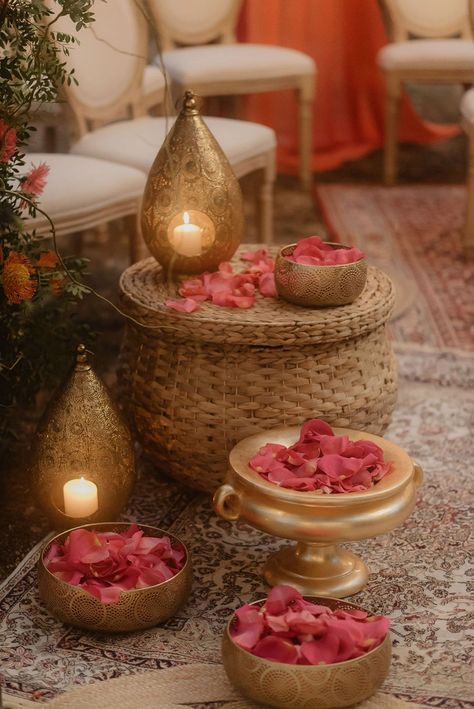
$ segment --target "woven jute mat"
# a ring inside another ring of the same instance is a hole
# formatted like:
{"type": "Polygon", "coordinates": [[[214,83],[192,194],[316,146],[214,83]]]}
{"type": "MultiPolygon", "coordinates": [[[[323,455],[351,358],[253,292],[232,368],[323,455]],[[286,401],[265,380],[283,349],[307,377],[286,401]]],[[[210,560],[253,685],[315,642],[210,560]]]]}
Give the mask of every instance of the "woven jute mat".
{"type": "MultiPolygon", "coordinates": [[[[182,709],[196,706],[200,709],[208,704],[218,702],[221,709],[258,709],[259,705],[241,697],[231,686],[222,667],[214,664],[194,664],[149,672],[103,681],[71,690],[49,702],[41,705],[12,697],[5,697],[5,709],[25,709],[29,707],[45,706],[51,709],[91,709],[95,707],[103,709],[182,709]]],[[[372,697],[357,705],[357,709],[414,709],[421,705],[409,704],[392,696],[379,692],[372,697]]]]}

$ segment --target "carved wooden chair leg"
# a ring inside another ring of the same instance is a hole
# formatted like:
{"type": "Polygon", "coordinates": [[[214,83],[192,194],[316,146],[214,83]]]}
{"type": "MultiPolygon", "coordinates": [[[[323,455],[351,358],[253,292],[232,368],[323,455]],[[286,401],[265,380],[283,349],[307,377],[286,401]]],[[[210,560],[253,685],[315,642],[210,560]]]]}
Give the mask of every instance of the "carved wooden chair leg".
{"type": "Polygon", "coordinates": [[[396,182],[397,174],[398,142],[398,132],[399,112],[401,89],[401,83],[397,77],[386,75],[386,96],[385,119],[385,137],[384,160],[384,181],[386,185],[392,185],[396,182]]]}
{"type": "Polygon", "coordinates": [[[299,174],[302,185],[305,189],[309,189],[312,182],[312,171],[311,167],[312,151],[312,123],[313,101],[313,96],[308,94],[308,89],[300,89],[298,93],[299,101],[298,100],[299,122],[299,174]]]}
{"type": "Polygon", "coordinates": [[[144,258],[149,255],[148,251],[142,236],[141,231],[139,216],[135,215],[130,215],[125,218],[125,222],[128,235],[129,245],[129,253],[130,263],[132,264],[144,258]]]}
{"type": "Polygon", "coordinates": [[[273,201],[274,179],[274,173],[271,164],[259,172],[259,182],[257,196],[257,220],[259,232],[259,239],[264,245],[269,245],[273,243],[273,201]]]}
{"type": "Polygon", "coordinates": [[[474,125],[470,125],[467,130],[468,136],[468,166],[467,183],[466,206],[466,217],[464,229],[463,248],[465,257],[469,259],[474,259],[474,125]]]}

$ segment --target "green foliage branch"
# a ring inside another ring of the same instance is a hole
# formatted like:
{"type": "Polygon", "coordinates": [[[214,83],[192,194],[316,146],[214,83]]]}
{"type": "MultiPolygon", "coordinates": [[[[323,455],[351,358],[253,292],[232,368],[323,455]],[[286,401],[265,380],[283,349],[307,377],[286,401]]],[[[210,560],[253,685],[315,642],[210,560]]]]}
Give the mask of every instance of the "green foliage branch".
{"type": "Polygon", "coordinates": [[[72,20],[77,31],[93,23],[92,0],[58,0],[53,4],[38,0],[0,0],[0,435],[4,436],[14,428],[18,412],[26,406],[33,405],[39,391],[54,387],[62,376],[70,360],[71,339],[85,334],[84,329],[74,316],[80,299],[91,290],[82,283],[86,260],[57,253],[53,226],[49,241],[41,240],[28,227],[28,218],[44,213],[38,205],[38,196],[41,190],[29,185],[24,151],[34,130],[35,113],[58,98],[58,87],[75,81],[74,70],[67,67],[66,62],[70,46],[78,41],[75,37],[55,30],[55,24],[59,17],[66,16],[72,20]],[[42,254],[47,256],[48,266],[42,267],[42,254]],[[27,268],[30,279],[25,281],[27,268]],[[12,290],[18,297],[12,300],[12,290]]]}

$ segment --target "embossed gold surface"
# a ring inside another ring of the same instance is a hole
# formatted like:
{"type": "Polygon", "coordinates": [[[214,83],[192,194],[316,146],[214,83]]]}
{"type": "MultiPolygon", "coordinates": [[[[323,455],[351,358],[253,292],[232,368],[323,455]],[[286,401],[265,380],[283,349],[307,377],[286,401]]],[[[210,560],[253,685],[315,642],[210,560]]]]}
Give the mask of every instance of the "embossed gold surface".
{"type": "Polygon", "coordinates": [[[164,142],[151,168],[143,198],[141,217],[143,236],[151,252],[168,273],[183,274],[200,273],[207,270],[216,270],[220,262],[230,259],[240,243],[243,227],[243,207],[240,186],[224,153],[200,116],[195,96],[192,92],[186,91],[182,109],[164,142]],[[190,216],[190,221],[203,229],[203,251],[201,255],[187,256],[178,253],[173,246],[173,229],[182,223],[182,216],[186,211],[190,216]]]}
{"type": "MultiPolygon", "coordinates": [[[[376,692],[388,674],[391,657],[391,639],[388,633],[382,644],[362,657],[339,663],[313,666],[278,663],[257,657],[237,646],[230,637],[231,619],[225,629],[222,644],[222,653],[223,665],[231,683],[245,696],[265,705],[285,709],[330,709],[351,706],[366,699],[376,692]]],[[[354,604],[340,601],[336,599],[313,597],[309,599],[333,608],[362,608],[354,604]]],[[[264,601],[257,601],[257,606],[264,601]]]]}
{"type": "Polygon", "coordinates": [[[249,467],[248,462],[268,441],[289,446],[299,438],[300,426],[278,428],[243,439],[231,450],[226,483],[216,490],[213,501],[216,512],[226,520],[242,519],[250,525],[274,536],[297,541],[295,545],[285,547],[269,558],[264,569],[264,577],[269,584],[288,583],[306,595],[335,596],[341,598],[358,592],[366,585],[368,570],[363,560],[338,544],[371,537],[388,532],[402,523],[414,508],[417,487],[421,484],[423,475],[420,466],[412,461],[404,450],[388,440],[365,432],[342,428],[333,429],[337,435],[347,434],[353,440],[363,438],[373,441],[384,450],[385,459],[394,462],[393,471],[368,491],[334,494],[288,490],[267,481],[249,467]]]}
{"type": "MultiPolygon", "coordinates": [[[[156,537],[166,535],[170,537],[172,545],[182,544],[186,551],[186,562],[182,569],[172,578],[160,584],[141,589],[123,591],[117,603],[103,604],[96,598],[79,587],[73,586],[59,579],[46,569],[42,559],[53,542],[58,541],[62,542],[71,530],[64,531],[48,542],[43,549],[38,565],[38,580],[40,597],[51,613],[63,623],[89,630],[98,630],[109,632],[134,631],[154,626],[172,617],[186,601],[191,591],[192,583],[192,565],[188,551],[179,538],[167,531],[146,525],[139,525],[146,535],[156,537]]],[[[129,527],[129,523],[102,523],[83,526],[99,531],[124,531],[129,527]]]]}
{"type": "MultiPolygon", "coordinates": [[[[275,281],[278,295],[289,302],[302,306],[313,307],[321,307],[342,305],[352,303],[362,292],[365,286],[367,278],[367,266],[365,258],[353,263],[329,266],[306,265],[289,260],[285,257],[292,254],[296,244],[292,244],[281,249],[276,259],[275,268],[275,281]]],[[[333,242],[332,246],[345,249],[349,248],[333,242]]]]}
{"type": "Polygon", "coordinates": [[[44,511],[56,529],[70,528],[85,522],[114,520],[129,498],[135,479],[135,467],[133,441],[129,430],[118,408],[111,398],[106,387],[91,368],[84,345],[78,345],[76,363],[71,374],[50,403],[39,424],[33,445],[31,466],[32,486],[44,511]],[[63,486],[68,481],[81,476],[95,483],[98,489],[98,511],[84,519],[71,517],[64,514],[63,486]]]}

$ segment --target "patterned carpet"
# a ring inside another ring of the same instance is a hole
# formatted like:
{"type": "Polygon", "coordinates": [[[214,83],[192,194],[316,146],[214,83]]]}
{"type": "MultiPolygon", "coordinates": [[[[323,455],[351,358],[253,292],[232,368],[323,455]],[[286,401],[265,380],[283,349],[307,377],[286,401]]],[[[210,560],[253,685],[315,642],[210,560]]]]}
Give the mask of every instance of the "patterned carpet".
{"type": "Polygon", "coordinates": [[[329,229],[341,243],[355,243],[366,252],[368,259],[390,274],[399,288],[399,316],[393,324],[393,334],[397,341],[470,351],[474,351],[474,263],[463,260],[461,250],[461,232],[464,220],[465,188],[457,185],[428,185],[391,187],[324,184],[317,187],[316,196],[329,229]]]}
{"type": "MultiPolygon", "coordinates": [[[[367,561],[372,574],[367,588],[357,596],[357,602],[392,618],[394,657],[391,673],[382,690],[410,702],[447,709],[474,708],[474,683],[467,661],[474,648],[468,634],[470,599],[474,568],[469,566],[468,557],[471,529],[469,514],[473,492],[469,477],[470,462],[474,456],[473,422],[474,392],[463,384],[474,379],[474,359],[466,354],[436,351],[404,345],[398,351],[402,379],[399,402],[388,436],[405,447],[422,464],[426,476],[415,511],[405,525],[392,534],[352,545],[367,561]]],[[[6,690],[15,696],[45,701],[73,685],[179,664],[203,662],[219,663],[220,635],[232,608],[261,596],[264,590],[259,571],[268,554],[282,543],[246,526],[227,523],[214,516],[208,500],[144,473],[125,518],[166,527],[181,535],[192,551],[195,568],[194,592],[186,608],[162,627],[136,633],[115,636],[95,635],[62,626],[41,606],[36,593],[36,566],[39,550],[34,550],[3,585],[0,591],[0,671],[6,690]]]]}

